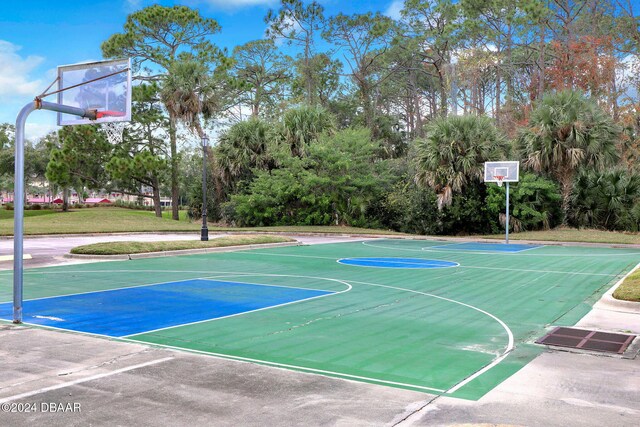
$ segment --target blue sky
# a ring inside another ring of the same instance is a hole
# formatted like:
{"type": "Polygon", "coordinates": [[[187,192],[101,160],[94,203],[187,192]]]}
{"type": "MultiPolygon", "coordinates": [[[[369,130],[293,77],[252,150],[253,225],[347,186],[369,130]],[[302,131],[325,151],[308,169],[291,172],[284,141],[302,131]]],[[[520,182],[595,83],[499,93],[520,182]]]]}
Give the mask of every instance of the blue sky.
{"type": "MultiPolygon", "coordinates": [[[[166,5],[182,4],[198,9],[203,16],[216,19],[222,27],[222,31],[211,40],[218,45],[231,49],[235,46],[262,37],[266,27],[263,19],[268,9],[278,7],[279,0],[184,0],[180,1],[150,0],[16,0],[0,0],[0,123],[13,123],[20,108],[44,90],[55,77],[56,66],[102,59],[99,45],[111,35],[122,30],[126,18],[129,13],[155,3],[166,5]]],[[[377,11],[393,16],[398,14],[403,2],[399,0],[319,0],[325,7],[327,16],[342,12],[346,14],[377,11]]],[[[30,115],[27,126],[27,139],[37,138],[56,128],[54,112],[38,111],[30,115]]]]}

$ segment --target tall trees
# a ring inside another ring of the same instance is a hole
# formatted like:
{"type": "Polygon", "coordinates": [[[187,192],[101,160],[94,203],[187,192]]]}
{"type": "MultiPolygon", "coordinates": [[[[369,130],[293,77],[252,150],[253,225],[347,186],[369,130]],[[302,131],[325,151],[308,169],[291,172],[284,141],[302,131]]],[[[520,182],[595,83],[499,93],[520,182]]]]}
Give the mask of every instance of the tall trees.
{"type": "Polygon", "coordinates": [[[600,170],[616,162],[618,158],[616,146],[621,130],[594,102],[584,97],[581,93],[573,91],[564,91],[545,96],[532,113],[528,126],[522,130],[518,140],[525,166],[537,172],[549,174],[560,183],[563,198],[562,205],[566,223],[570,202],[571,191],[576,171],[583,166],[589,166],[600,170]]]}
{"type": "Polygon", "coordinates": [[[114,185],[123,192],[143,197],[149,197],[146,192],[142,190],[142,186],[151,187],[156,217],[162,217],[162,207],[160,201],[160,187],[168,168],[167,158],[168,154],[165,139],[168,121],[160,106],[159,87],[156,82],[149,84],[142,84],[133,88],[132,122],[126,131],[122,143],[114,148],[113,156],[105,167],[114,181],[114,185]]]}
{"type": "Polygon", "coordinates": [[[251,117],[265,116],[265,109],[274,113],[280,112],[277,108],[284,99],[284,84],[289,78],[289,71],[290,64],[280,52],[272,40],[256,40],[234,48],[233,53],[233,68],[234,76],[243,83],[238,101],[251,107],[251,117]]]}
{"type": "Polygon", "coordinates": [[[388,75],[392,71],[381,69],[382,57],[390,45],[393,23],[391,19],[380,14],[367,13],[348,16],[341,14],[331,18],[327,27],[322,36],[328,41],[344,52],[345,61],[351,71],[350,77],[358,89],[364,116],[364,121],[367,127],[373,130],[375,115],[374,95],[376,88],[388,75]]]}
{"type": "Polygon", "coordinates": [[[49,181],[63,187],[64,197],[63,209],[68,210],[67,196],[69,187],[74,187],[78,193],[80,201],[82,198],[82,193],[85,188],[94,189],[101,189],[108,185],[108,181],[105,166],[111,155],[111,146],[106,139],[105,135],[100,132],[96,126],[88,125],[64,126],[59,132],[59,145],[51,147],[50,161],[47,166],[46,176],[49,181]]]}
{"type": "Polygon", "coordinates": [[[455,67],[452,59],[452,55],[460,40],[459,36],[460,24],[459,17],[460,13],[458,5],[449,0],[407,0],[402,13],[406,26],[406,31],[401,40],[402,43],[413,49],[425,65],[423,69],[437,80],[439,92],[437,96],[434,92],[431,102],[432,108],[436,109],[438,115],[443,117],[447,115],[449,105],[455,106],[455,67]]]}
{"type": "Polygon", "coordinates": [[[278,11],[269,10],[264,20],[268,25],[267,36],[273,39],[283,39],[290,45],[295,45],[303,49],[300,57],[302,64],[301,68],[303,77],[307,104],[312,105],[316,103],[315,87],[316,83],[312,63],[312,58],[315,53],[315,38],[323,29],[325,23],[324,18],[324,8],[317,1],[313,1],[306,5],[300,0],[280,0],[281,6],[278,11]]]}
{"type": "MultiPolygon", "coordinates": [[[[124,28],[124,32],[113,35],[101,45],[104,57],[133,57],[135,69],[142,69],[146,72],[138,78],[146,80],[163,80],[172,77],[171,72],[177,68],[176,63],[187,60],[197,61],[207,68],[211,67],[220,59],[222,52],[208,39],[221,29],[215,20],[202,17],[199,12],[184,6],[165,7],[158,5],[153,5],[128,15],[124,28]]],[[[175,110],[169,109],[169,128],[171,164],[172,218],[178,221],[178,166],[176,128],[178,117],[175,110]]]]}

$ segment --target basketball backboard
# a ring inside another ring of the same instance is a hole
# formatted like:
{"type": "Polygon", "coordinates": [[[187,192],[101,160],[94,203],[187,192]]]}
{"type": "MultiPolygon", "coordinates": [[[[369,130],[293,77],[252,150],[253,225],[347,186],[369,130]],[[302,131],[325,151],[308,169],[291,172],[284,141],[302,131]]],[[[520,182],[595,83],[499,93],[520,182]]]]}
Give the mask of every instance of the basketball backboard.
{"type": "Polygon", "coordinates": [[[496,162],[485,162],[484,177],[484,182],[519,182],[519,161],[498,161],[496,162]]]}
{"type": "Polygon", "coordinates": [[[58,67],[58,91],[58,104],[87,109],[95,109],[97,113],[97,120],[93,120],[58,112],[58,125],[96,124],[111,122],[126,122],[131,120],[131,68],[129,59],[118,59],[105,61],[67,65],[58,67]]]}

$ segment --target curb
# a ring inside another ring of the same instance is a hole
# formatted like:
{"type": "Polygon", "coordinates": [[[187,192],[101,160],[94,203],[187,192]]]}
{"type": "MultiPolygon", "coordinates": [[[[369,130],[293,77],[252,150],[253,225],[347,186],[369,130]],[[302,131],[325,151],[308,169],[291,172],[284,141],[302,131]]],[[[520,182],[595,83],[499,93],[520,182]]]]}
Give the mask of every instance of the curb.
{"type": "Polygon", "coordinates": [[[192,249],[167,251],[113,255],[90,255],[74,254],[68,253],[63,255],[64,258],[91,260],[128,260],[150,258],[185,255],[222,252],[231,252],[263,248],[283,247],[292,246],[298,246],[303,245],[299,242],[283,242],[277,243],[256,244],[237,246],[214,247],[210,248],[192,249]]]}
{"type": "MultiPolygon", "coordinates": [[[[294,235],[320,237],[389,238],[415,240],[444,241],[473,242],[502,243],[505,239],[468,236],[463,237],[401,234],[351,233],[330,232],[278,231],[222,230],[214,230],[210,229],[210,233],[225,234],[263,234],[295,236],[294,235]]],[[[640,249],[640,244],[627,243],[585,242],[558,241],[511,239],[510,243],[533,244],[552,246],[573,246],[596,247],[619,248],[636,248],[640,249]]],[[[192,231],[182,231],[131,232],[93,233],[25,235],[23,239],[30,239],[64,237],[110,236],[134,235],[161,234],[177,234],[194,235],[192,231]]],[[[13,235],[2,235],[0,240],[13,240],[13,235]]]]}
{"type": "Polygon", "coordinates": [[[603,295],[601,299],[594,304],[593,308],[607,309],[609,310],[613,309],[617,311],[636,314],[640,314],[640,302],[619,300],[613,297],[613,294],[618,287],[623,283],[626,278],[640,268],[640,262],[636,266],[617,282],[603,295]]]}

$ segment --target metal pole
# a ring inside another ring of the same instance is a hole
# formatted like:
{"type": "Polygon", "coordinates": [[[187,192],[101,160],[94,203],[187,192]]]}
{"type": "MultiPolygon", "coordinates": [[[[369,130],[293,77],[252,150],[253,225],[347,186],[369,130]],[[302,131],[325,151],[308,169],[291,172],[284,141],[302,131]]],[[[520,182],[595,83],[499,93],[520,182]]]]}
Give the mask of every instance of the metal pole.
{"type": "Polygon", "coordinates": [[[201,241],[208,241],[207,214],[207,181],[206,166],[207,160],[206,151],[208,140],[208,138],[205,134],[202,138],[203,158],[203,166],[202,189],[202,199],[203,203],[202,210],[202,222],[201,237],[201,241]]]}
{"type": "Polygon", "coordinates": [[[509,214],[510,216],[509,207],[509,183],[507,180],[506,185],[506,244],[509,244],[509,214]]]}
{"type": "Polygon", "coordinates": [[[16,119],[15,142],[15,164],[14,187],[14,264],[13,285],[13,323],[22,323],[23,282],[23,249],[24,203],[24,155],[25,123],[29,114],[36,109],[36,105],[33,101],[22,108],[16,119]]]}
{"type": "Polygon", "coordinates": [[[78,116],[95,119],[95,111],[46,102],[37,99],[24,106],[17,116],[15,132],[15,164],[14,187],[14,256],[13,279],[13,323],[22,323],[23,289],[23,244],[24,222],[24,198],[25,194],[24,181],[24,153],[25,125],[28,115],[36,109],[43,109],[71,114],[78,116]]]}

